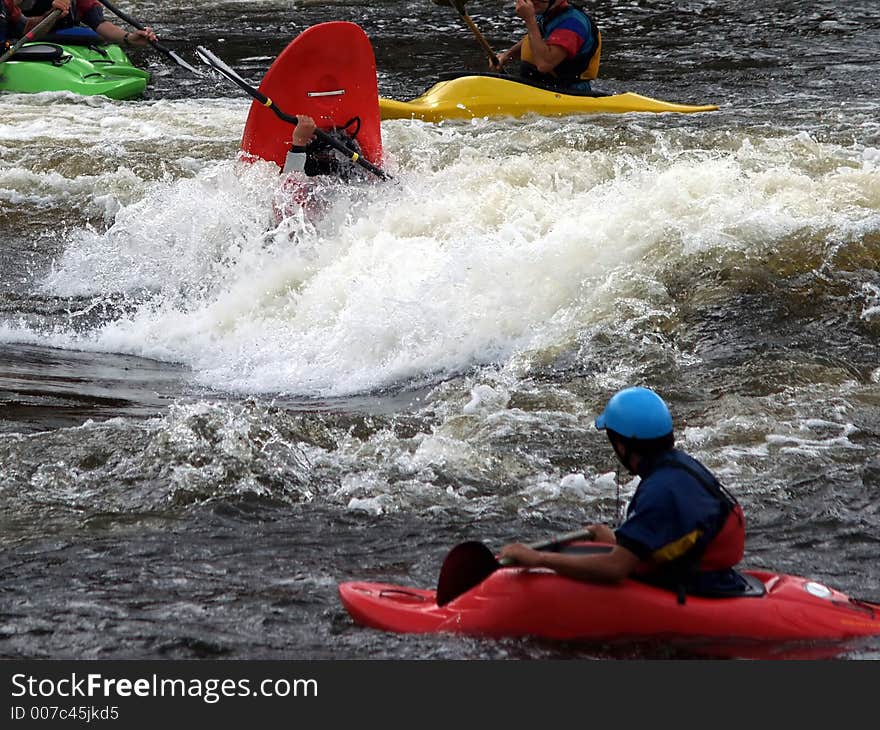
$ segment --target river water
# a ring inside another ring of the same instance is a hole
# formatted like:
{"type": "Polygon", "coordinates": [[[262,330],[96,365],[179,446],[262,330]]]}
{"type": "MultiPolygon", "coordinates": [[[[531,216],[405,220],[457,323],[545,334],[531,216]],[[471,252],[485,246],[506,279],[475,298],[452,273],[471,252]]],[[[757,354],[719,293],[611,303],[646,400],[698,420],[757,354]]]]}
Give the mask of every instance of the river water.
{"type": "MultiPolygon", "coordinates": [[[[450,546],[477,538],[494,547],[616,519],[615,463],[605,438],[590,426],[611,392],[630,383],[656,387],[674,411],[679,445],[713,468],[742,501],[750,524],[744,565],[807,575],[856,596],[880,602],[880,103],[877,98],[880,9],[875,2],[607,0],[590,4],[605,38],[599,89],[721,107],[714,113],[382,123],[386,162],[395,184],[332,192],[332,204],[319,223],[270,220],[278,168],[235,159],[250,101],[222,78],[197,78],[147,49],[131,55],[154,75],[143,99],[124,102],[57,94],[0,95],[0,653],[6,658],[684,658],[700,654],[668,642],[618,646],[389,635],[354,625],[337,599],[337,582],[359,578],[430,587],[450,546]]],[[[424,0],[307,3],[219,1],[207,5],[126,1],[124,10],[154,25],[162,41],[195,65],[194,45],[208,46],[255,83],[293,36],[321,20],[350,20],[362,25],[375,47],[380,95],[402,99],[418,96],[441,72],[485,69],[482,51],[453,10],[424,0]]],[[[496,51],[507,47],[522,30],[511,3],[473,0],[467,9],[496,51]]],[[[879,659],[880,640],[847,646],[843,659],[879,659]]],[[[636,485],[621,474],[624,499],[636,485]]]]}

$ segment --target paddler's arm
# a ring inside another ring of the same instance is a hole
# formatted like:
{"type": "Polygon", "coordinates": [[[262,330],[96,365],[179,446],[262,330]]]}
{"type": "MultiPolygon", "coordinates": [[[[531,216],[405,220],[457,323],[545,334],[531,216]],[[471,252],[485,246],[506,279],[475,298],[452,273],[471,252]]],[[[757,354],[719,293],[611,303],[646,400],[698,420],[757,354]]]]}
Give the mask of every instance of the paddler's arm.
{"type": "Polygon", "coordinates": [[[555,69],[567,56],[566,50],[560,46],[547,44],[542,35],[537,21],[535,8],[531,0],[516,0],[516,13],[525,23],[532,53],[537,70],[542,73],[552,73],[555,69]]]}
{"type": "Polygon", "coordinates": [[[145,47],[151,43],[157,41],[157,36],[151,27],[147,27],[142,30],[137,29],[131,31],[127,31],[111,22],[103,19],[94,29],[105,41],[125,46],[132,46],[145,47]]]}
{"type": "Polygon", "coordinates": [[[282,172],[283,174],[304,172],[307,155],[306,149],[309,142],[313,139],[316,125],[313,119],[307,115],[299,114],[297,118],[299,122],[294,129],[291,141],[292,145],[287,154],[282,172]]]}
{"type": "Polygon", "coordinates": [[[561,575],[580,581],[603,583],[618,583],[633,573],[641,561],[635,554],[628,549],[616,544],[613,531],[605,525],[592,525],[588,528],[593,532],[595,541],[614,544],[611,552],[599,554],[569,554],[537,551],[518,543],[505,546],[500,552],[500,558],[507,558],[524,567],[539,567],[553,570],[561,575]]]}

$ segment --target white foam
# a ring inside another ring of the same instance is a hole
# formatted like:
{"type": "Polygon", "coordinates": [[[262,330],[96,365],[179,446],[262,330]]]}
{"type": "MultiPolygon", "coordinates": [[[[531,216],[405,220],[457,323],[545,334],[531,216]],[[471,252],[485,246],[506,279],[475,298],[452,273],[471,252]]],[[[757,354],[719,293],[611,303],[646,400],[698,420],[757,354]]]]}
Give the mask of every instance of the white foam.
{"type": "MultiPolygon", "coordinates": [[[[586,329],[603,325],[633,330],[674,316],[675,307],[657,273],[685,257],[717,249],[755,255],[798,232],[825,229],[844,235],[880,227],[877,212],[862,202],[875,183],[870,153],[818,143],[807,135],[765,140],[745,139],[730,151],[692,149],[688,132],[656,132],[654,145],[609,146],[601,121],[574,119],[500,124],[479,120],[458,124],[386,123],[383,129],[393,182],[326,190],[329,207],[318,223],[293,218],[271,229],[271,200],[277,189],[277,168],[269,164],[247,165],[232,159],[191,163],[192,177],[140,182],[133,199],[92,197],[114,220],[108,231],[76,230],[68,236],[64,253],[43,285],[47,294],[100,298],[111,294],[129,299],[132,313],[91,332],[53,332],[53,344],[126,352],[185,363],[209,386],[236,391],[335,395],[365,391],[412,379],[441,378],[482,363],[514,363],[522,354],[562,348],[586,329]]],[[[191,135],[201,122],[185,103],[158,108],[159,122],[118,109],[101,130],[119,143],[144,134],[191,135]],[[172,119],[183,107],[188,112],[183,123],[172,119]]],[[[230,133],[215,126],[199,130],[214,141],[230,133]]],[[[227,120],[243,110],[220,107],[227,120]]],[[[635,137],[646,134],[633,122],[635,137]]]]}

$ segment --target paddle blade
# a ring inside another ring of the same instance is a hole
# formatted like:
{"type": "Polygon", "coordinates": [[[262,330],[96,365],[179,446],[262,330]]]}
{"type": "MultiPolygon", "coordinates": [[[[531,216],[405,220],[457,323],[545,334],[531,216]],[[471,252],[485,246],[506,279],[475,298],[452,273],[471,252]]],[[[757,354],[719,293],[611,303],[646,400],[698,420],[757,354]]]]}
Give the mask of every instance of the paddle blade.
{"type": "Polygon", "coordinates": [[[200,77],[204,77],[205,75],[202,71],[194,67],[186,61],[178,54],[174,51],[163,47],[163,52],[180,66],[185,69],[200,77]]]}
{"type": "Polygon", "coordinates": [[[246,82],[230,67],[221,59],[212,52],[203,46],[198,45],[194,51],[200,60],[213,68],[231,80],[238,84],[245,84],[246,82]]]}
{"type": "Polygon", "coordinates": [[[453,547],[447,555],[441,567],[436,592],[437,606],[443,606],[482,582],[501,566],[489,548],[479,541],[469,541],[453,547]]]}

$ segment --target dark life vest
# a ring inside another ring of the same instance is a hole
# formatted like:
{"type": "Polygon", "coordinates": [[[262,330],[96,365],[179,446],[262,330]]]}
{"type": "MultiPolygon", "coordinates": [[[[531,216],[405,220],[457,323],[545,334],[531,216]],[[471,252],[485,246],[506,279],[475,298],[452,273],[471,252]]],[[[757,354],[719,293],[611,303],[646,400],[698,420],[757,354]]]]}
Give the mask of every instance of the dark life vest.
{"type": "Polygon", "coordinates": [[[745,543],[745,517],[741,507],[737,501],[709,471],[702,469],[697,469],[674,452],[667,452],[657,462],[658,467],[664,466],[685,471],[721,503],[721,515],[715,525],[708,528],[694,546],[682,559],[690,564],[691,568],[700,571],[715,571],[733,567],[743,559],[745,543]]]}
{"type": "MultiPolygon", "coordinates": [[[[324,175],[336,175],[343,179],[347,179],[351,176],[354,166],[350,161],[341,157],[341,153],[325,141],[317,136],[307,145],[306,152],[307,156],[304,171],[307,176],[324,175]]],[[[327,131],[328,136],[339,142],[353,154],[361,155],[361,148],[357,141],[357,136],[360,130],[361,122],[360,117],[354,117],[343,125],[327,131]]]]}

